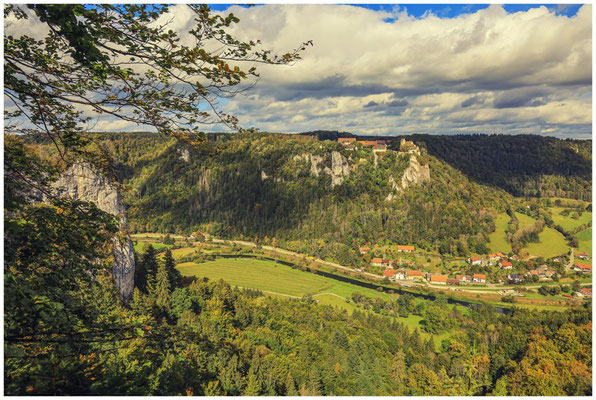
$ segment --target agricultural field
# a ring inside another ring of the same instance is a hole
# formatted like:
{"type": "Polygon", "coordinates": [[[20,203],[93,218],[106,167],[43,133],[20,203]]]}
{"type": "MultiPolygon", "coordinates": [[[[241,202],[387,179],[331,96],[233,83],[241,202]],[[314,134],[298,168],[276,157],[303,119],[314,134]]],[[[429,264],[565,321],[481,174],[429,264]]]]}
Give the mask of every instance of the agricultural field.
{"type": "Polygon", "coordinates": [[[512,251],[511,244],[507,242],[506,237],[506,231],[510,218],[507,213],[503,212],[498,215],[495,221],[496,228],[494,232],[488,236],[490,241],[488,244],[489,249],[493,252],[502,251],[500,252],[508,253],[512,251]]]}
{"type": "Polygon", "coordinates": [[[592,228],[589,228],[574,235],[578,238],[578,252],[585,252],[592,257],[592,228]]]}
{"type": "Polygon", "coordinates": [[[592,221],[592,212],[582,212],[582,214],[579,218],[575,219],[571,216],[574,212],[567,216],[561,215],[561,212],[567,208],[561,207],[551,207],[550,210],[552,214],[552,219],[555,224],[560,226],[567,231],[571,231],[575,229],[592,221]]]}

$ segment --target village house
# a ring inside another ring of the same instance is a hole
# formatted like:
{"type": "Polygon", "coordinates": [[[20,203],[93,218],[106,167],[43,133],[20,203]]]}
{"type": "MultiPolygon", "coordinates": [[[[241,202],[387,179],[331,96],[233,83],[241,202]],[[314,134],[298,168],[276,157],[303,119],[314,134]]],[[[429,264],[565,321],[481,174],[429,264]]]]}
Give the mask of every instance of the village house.
{"type": "Polygon", "coordinates": [[[485,283],[486,281],[486,275],[484,274],[474,274],[472,278],[474,283],[485,283]]]}
{"type": "Polygon", "coordinates": [[[494,253],[495,254],[489,254],[488,256],[488,260],[493,261],[495,261],[500,259],[500,256],[498,254],[494,253]]]}
{"type": "Polygon", "coordinates": [[[501,265],[501,269],[506,270],[511,270],[513,267],[512,263],[506,260],[502,260],[500,264],[501,265]]]}
{"type": "Polygon", "coordinates": [[[447,276],[441,275],[431,275],[430,278],[430,283],[435,284],[446,285],[447,283],[447,276]]]}
{"type": "Polygon", "coordinates": [[[456,286],[459,285],[460,282],[456,279],[452,279],[454,278],[450,279],[447,279],[447,284],[450,285],[456,286]]]}
{"type": "Polygon", "coordinates": [[[337,142],[343,145],[347,145],[352,144],[356,142],[356,138],[339,138],[338,137],[337,142]]]}
{"type": "Polygon", "coordinates": [[[373,152],[383,152],[387,151],[387,146],[383,144],[382,145],[378,144],[377,144],[372,147],[373,152]]]}
{"type": "Polygon", "coordinates": [[[385,268],[390,268],[392,267],[391,262],[390,260],[384,260],[384,258],[381,262],[382,266],[387,267],[385,268]]]}
{"type": "Polygon", "coordinates": [[[472,265],[480,265],[484,262],[483,261],[482,257],[471,257],[469,258],[468,259],[468,263],[470,263],[472,265]]]}
{"type": "Polygon", "coordinates": [[[583,252],[577,255],[577,258],[584,260],[588,260],[589,259],[589,255],[587,253],[583,252]]]}
{"type": "Polygon", "coordinates": [[[422,271],[412,270],[408,270],[406,273],[406,279],[409,280],[423,280],[424,278],[423,273],[422,271]]]}
{"type": "Polygon", "coordinates": [[[540,279],[552,279],[552,278],[556,272],[556,271],[548,267],[548,265],[544,264],[537,268],[538,275],[539,274],[540,279]]]}
{"type": "Polygon", "coordinates": [[[389,269],[384,270],[383,275],[384,277],[389,278],[393,278],[394,276],[394,270],[391,268],[387,268],[389,269]]]}
{"type": "Polygon", "coordinates": [[[370,247],[360,247],[359,250],[360,254],[363,255],[367,253],[371,250],[370,247]]]}
{"type": "Polygon", "coordinates": [[[519,256],[515,255],[514,255],[509,258],[514,261],[519,261],[521,260],[519,256]]]}
{"type": "Polygon", "coordinates": [[[530,276],[528,277],[537,276],[538,278],[539,274],[537,270],[530,270],[525,273],[525,276],[530,276]]]}
{"type": "Polygon", "coordinates": [[[522,275],[516,274],[511,274],[507,276],[509,283],[516,283],[514,284],[520,283],[524,281],[524,277],[522,275]]]}
{"type": "Polygon", "coordinates": [[[592,289],[590,288],[582,288],[578,291],[585,297],[592,297],[592,289]]]}
{"type": "Polygon", "coordinates": [[[467,283],[472,281],[472,280],[471,276],[467,275],[456,275],[456,280],[461,283],[467,283]]]}
{"type": "Polygon", "coordinates": [[[380,258],[372,258],[371,263],[372,266],[376,266],[380,267],[383,266],[383,260],[380,258]]]}
{"type": "Polygon", "coordinates": [[[405,280],[406,278],[406,272],[403,270],[398,270],[394,272],[394,280],[405,280]]]}
{"type": "Polygon", "coordinates": [[[357,143],[365,147],[372,147],[376,145],[377,145],[377,141],[358,141],[355,143],[357,143]]]}
{"type": "Polygon", "coordinates": [[[192,239],[203,241],[206,239],[206,235],[199,231],[195,231],[188,236],[192,239]]]}
{"type": "Polygon", "coordinates": [[[397,248],[398,248],[398,252],[401,252],[410,253],[415,251],[415,247],[414,246],[406,245],[398,245],[397,248]]]}
{"type": "Polygon", "coordinates": [[[578,272],[587,273],[591,273],[592,269],[592,266],[590,265],[580,263],[576,263],[574,267],[570,268],[573,270],[578,272]]]}

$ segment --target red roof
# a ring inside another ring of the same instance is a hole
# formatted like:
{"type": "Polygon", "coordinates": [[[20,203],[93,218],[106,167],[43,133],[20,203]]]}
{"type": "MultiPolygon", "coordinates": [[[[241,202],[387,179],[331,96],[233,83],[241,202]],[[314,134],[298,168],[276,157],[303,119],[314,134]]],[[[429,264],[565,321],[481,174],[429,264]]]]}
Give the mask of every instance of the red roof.
{"type": "Polygon", "coordinates": [[[388,260],[382,260],[381,262],[384,264],[390,264],[390,261],[388,260]]]}
{"type": "Polygon", "coordinates": [[[410,276],[422,276],[422,271],[413,270],[409,270],[408,272],[407,270],[407,275],[410,276]]]}
{"type": "Polygon", "coordinates": [[[447,276],[439,275],[433,275],[430,277],[430,281],[433,282],[447,282],[447,276]]]}
{"type": "Polygon", "coordinates": [[[478,279],[486,279],[486,275],[484,274],[475,274],[474,273],[473,278],[478,279]]]}
{"type": "Polygon", "coordinates": [[[587,294],[591,295],[592,293],[592,289],[588,288],[582,288],[580,289],[580,293],[581,293],[585,295],[589,295],[587,294]]]}
{"type": "Polygon", "coordinates": [[[338,143],[352,143],[356,141],[356,138],[338,138],[338,143]]]}
{"type": "Polygon", "coordinates": [[[378,143],[375,141],[360,141],[356,142],[359,143],[364,146],[374,146],[378,143]]]}
{"type": "Polygon", "coordinates": [[[374,263],[382,263],[383,260],[380,258],[372,258],[371,262],[374,263]]]}
{"type": "Polygon", "coordinates": [[[359,248],[360,252],[366,252],[370,251],[370,248],[368,247],[361,247],[359,248]]]}
{"type": "Polygon", "coordinates": [[[477,261],[482,260],[482,257],[470,257],[470,261],[477,261]]]}
{"type": "Polygon", "coordinates": [[[384,272],[384,276],[387,277],[393,277],[394,275],[394,270],[392,269],[386,269],[384,272]]]}
{"type": "Polygon", "coordinates": [[[465,275],[456,275],[456,279],[461,281],[462,280],[465,278],[465,275]]]}
{"type": "Polygon", "coordinates": [[[512,263],[508,261],[502,261],[501,265],[504,266],[512,266],[512,263]]]}
{"type": "Polygon", "coordinates": [[[415,249],[415,247],[410,245],[398,245],[398,250],[407,251],[414,251],[415,249]]]}
{"type": "Polygon", "coordinates": [[[593,266],[585,264],[577,263],[576,266],[582,269],[586,269],[591,270],[593,266]]]}

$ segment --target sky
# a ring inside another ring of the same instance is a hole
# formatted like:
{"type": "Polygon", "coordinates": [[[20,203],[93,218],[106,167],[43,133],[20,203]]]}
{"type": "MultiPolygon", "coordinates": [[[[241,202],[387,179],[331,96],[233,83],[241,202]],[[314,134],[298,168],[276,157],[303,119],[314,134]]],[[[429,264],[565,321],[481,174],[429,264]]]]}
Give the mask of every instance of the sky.
{"type": "MultiPolygon", "coordinates": [[[[225,111],[237,115],[243,128],[254,127],[262,131],[291,133],[316,130],[336,130],[369,135],[485,133],[550,135],[559,137],[592,138],[592,5],[510,5],[482,4],[404,5],[269,4],[250,7],[234,5],[213,5],[212,9],[224,14],[232,12],[241,20],[229,32],[241,40],[260,39],[264,48],[282,54],[311,39],[314,45],[302,52],[302,59],[290,66],[259,66],[260,79],[252,90],[220,104],[225,111]]],[[[173,29],[182,32],[192,28],[194,21],[186,6],[182,4],[170,8],[173,29]]],[[[108,121],[102,125],[105,130],[142,130],[121,121],[108,121]]],[[[223,126],[213,126],[209,130],[225,130],[223,126]]]]}

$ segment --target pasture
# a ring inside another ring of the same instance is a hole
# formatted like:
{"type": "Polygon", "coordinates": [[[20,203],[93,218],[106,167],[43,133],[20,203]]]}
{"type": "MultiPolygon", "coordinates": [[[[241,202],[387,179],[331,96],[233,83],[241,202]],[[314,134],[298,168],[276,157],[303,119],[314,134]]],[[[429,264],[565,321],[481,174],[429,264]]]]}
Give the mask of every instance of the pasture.
{"type": "Polygon", "coordinates": [[[503,212],[504,213],[499,213],[495,221],[496,228],[494,232],[489,235],[489,240],[488,247],[492,252],[496,252],[500,251],[504,253],[508,253],[512,251],[511,245],[506,239],[506,231],[510,218],[507,213],[503,212]]]}

